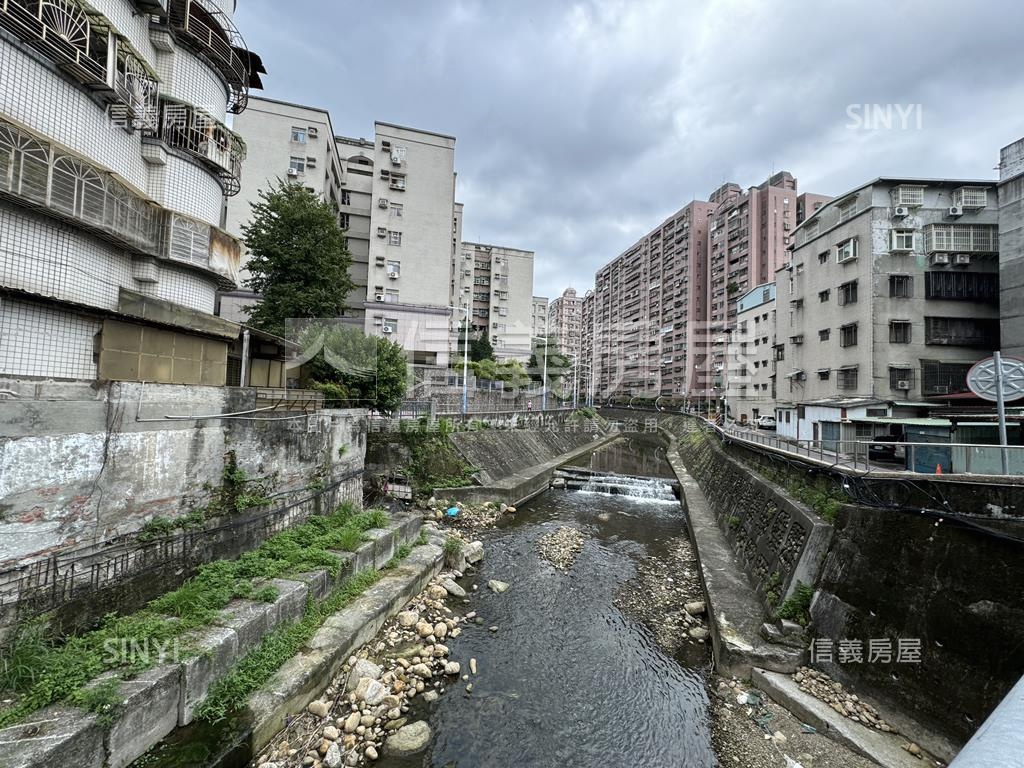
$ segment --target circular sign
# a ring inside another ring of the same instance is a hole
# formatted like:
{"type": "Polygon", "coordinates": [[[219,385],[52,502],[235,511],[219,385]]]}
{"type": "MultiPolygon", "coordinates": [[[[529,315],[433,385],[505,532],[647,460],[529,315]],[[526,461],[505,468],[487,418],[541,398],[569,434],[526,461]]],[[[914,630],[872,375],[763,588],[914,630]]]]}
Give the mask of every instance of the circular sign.
{"type": "MultiPolygon", "coordinates": [[[[967,376],[967,385],[974,394],[983,399],[993,402],[997,401],[996,382],[996,369],[994,356],[980,361],[971,368],[967,376]]],[[[1002,378],[1004,401],[1011,401],[1024,397],[1024,359],[1002,356],[1001,360],[1002,378]]]]}

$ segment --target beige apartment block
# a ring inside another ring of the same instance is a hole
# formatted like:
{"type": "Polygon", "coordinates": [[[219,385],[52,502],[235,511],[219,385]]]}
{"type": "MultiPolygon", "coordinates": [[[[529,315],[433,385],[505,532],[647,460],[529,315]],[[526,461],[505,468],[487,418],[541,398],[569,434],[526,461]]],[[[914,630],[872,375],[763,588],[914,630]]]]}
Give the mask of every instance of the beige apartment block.
{"type": "Polygon", "coordinates": [[[460,222],[456,217],[454,156],[455,137],[379,122],[375,124],[375,173],[373,181],[369,268],[365,326],[366,333],[387,336],[403,345],[412,364],[447,366],[453,345],[451,334],[451,263],[460,222]]]}
{"type": "Polygon", "coordinates": [[[454,272],[454,282],[459,306],[471,306],[471,331],[476,334],[488,333],[497,360],[517,359],[525,362],[529,359],[533,326],[533,280],[534,252],[525,250],[479,243],[463,242],[454,272]]]}
{"type": "Polygon", "coordinates": [[[777,404],[780,434],[804,438],[821,433],[807,405],[813,403],[818,413],[822,404],[868,398],[891,403],[941,403],[945,397],[966,391],[966,374],[970,367],[999,346],[999,223],[996,185],[991,181],[876,178],[823,206],[795,230],[791,262],[777,272],[777,404]]]}
{"type": "Polygon", "coordinates": [[[774,358],[776,315],[776,287],[773,282],[755,286],[738,299],[736,325],[729,337],[723,377],[725,382],[730,418],[742,423],[752,423],[761,415],[774,415],[775,379],[775,362],[774,358]]]}
{"type": "Polygon", "coordinates": [[[532,296],[532,334],[535,336],[544,336],[547,330],[548,322],[548,310],[549,302],[546,297],[532,296]]]}
{"type": "Polygon", "coordinates": [[[582,299],[577,294],[576,290],[570,287],[564,290],[561,296],[557,297],[550,302],[548,310],[548,335],[554,338],[560,350],[570,356],[579,354],[581,347],[582,299]]]}

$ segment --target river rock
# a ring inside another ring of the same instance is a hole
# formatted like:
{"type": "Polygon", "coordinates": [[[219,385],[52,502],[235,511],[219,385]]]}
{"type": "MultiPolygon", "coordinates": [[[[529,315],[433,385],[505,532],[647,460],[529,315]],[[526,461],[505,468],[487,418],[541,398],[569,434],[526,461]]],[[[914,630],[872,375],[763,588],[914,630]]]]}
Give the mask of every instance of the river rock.
{"type": "Polygon", "coordinates": [[[400,728],[389,737],[385,746],[385,751],[389,754],[397,757],[408,756],[421,752],[429,745],[431,738],[431,731],[429,725],[424,721],[417,721],[400,728]]]}
{"type": "Polygon", "coordinates": [[[452,579],[446,579],[441,581],[440,586],[445,589],[448,594],[458,598],[462,598],[466,597],[466,591],[452,579]]]}
{"type": "Polygon", "coordinates": [[[307,708],[310,713],[321,718],[326,717],[329,711],[329,707],[324,701],[317,700],[310,703],[307,708]]]}
{"type": "Polygon", "coordinates": [[[433,632],[433,626],[427,622],[421,620],[416,626],[416,631],[419,636],[423,638],[429,637],[433,632]]]}
{"type": "Polygon", "coordinates": [[[450,675],[459,675],[461,671],[461,666],[459,662],[454,661],[450,661],[445,664],[444,670],[445,674],[450,675]]]}
{"type": "Polygon", "coordinates": [[[462,551],[463,556],[467,563],[474,564],[483,559],[484,555],[484,549],[482,541],[473,541],[463,546],[462,551]]]}
{"type": "Polygon", "coordinates": [[[492,590],[494,593],[499,594],[503,593],[508,590],[510,585],[508,583],[498,580],[489,580],[487,584],[488,588],[492,590]]]}
{"type": "Polygon", "coordinates": [[[369,678],[375,680],[379,680],[382,674],[381,667],[365,659],[359,659],[353,666],[349,675],[345,690],[346,692],[350,692],[356,688],[362,678],[369,678]]]}
{"type": "Polygon", "coordinates": [[[340,748],[338,747],[337,743],[332,743],[329,748],[323,759],[323,764],[328,768],[339,768],[342,764],[343,760],[340,748]]]}
{"type": "Polygon", "coordinates": [[[429,666],[423,663],[419,663],[410,667],[409,671],[410,673],[419,677],[428,679],[432,677],[432,672],[429,666]]]}
{"type": "Polygon", "coordinates": [[[357,710],[352,712],[346,719],[343,726],[344,733],[354,733],[360,724],[361,718],[361,713],[357,710]]]}
{"type": "Polygon", "coordinates": [[[443,600],[448,594],[443,586],[435,584],[437,585],[432,585],[428,588],[427,593],[428,597],[434,600],[443,600]]]}
{"type": "Polygon", "coordinates": [[[364,702],[372,706],[378,705],[388,693],[387,688],[377,680],[367,677],[359,680],[355,690],[356,699],[364,702]]]}
{"type": "Polygon", "coordinates": [[[398,612],[397,618],[400,626],[407,629],[416,626],[419,621],[420,617],[418,612],[411,610],[398,612]]]}
{"type": "Polygon", "coordinates": [[[684,604],[684,607],[687,613],[694,616],[703,614],[706,609],[705,603],[702,601],[692,601],[684,604]]]}
{"type": "Polygon", "coordinates": [[[471,674],[476,675],[477,673],[477,662],[476,658],[471,658],[469,663],[471,674]]]}
{"type": "Polygon", "coordinates": [[[423,695],[423,700],[428,703],[436,701],[439,697],[439,693],[434,690],[428,690],[423,695]]]}
{"type": "Polygon", "coordinates": [[[692,638],[698,640],[704,640],[708,638],[709,634],[708,628],[700,627],[694,627],[689,630],[688,634],[692,638]]]}
{"type": "Polygon", "coordinates": [[[340,734],[339,730],[334,726],[328,725],[323,730],[323,737],[331,741],[335,741],[339,738],[340,734]]]}
{"type": "Polygon", "coordinates": [[[376,749],[372,744],[366,747],[364,754],[367,760],[374,761],[378,759],[379,755],[376,749]]]}
{"type": "Polygon", "coordinates": [[[447,635],[448,629],[447,625],[442,622],[438,622],[434,627],[433,632],[434,636],[441,640],[447,635]]]}

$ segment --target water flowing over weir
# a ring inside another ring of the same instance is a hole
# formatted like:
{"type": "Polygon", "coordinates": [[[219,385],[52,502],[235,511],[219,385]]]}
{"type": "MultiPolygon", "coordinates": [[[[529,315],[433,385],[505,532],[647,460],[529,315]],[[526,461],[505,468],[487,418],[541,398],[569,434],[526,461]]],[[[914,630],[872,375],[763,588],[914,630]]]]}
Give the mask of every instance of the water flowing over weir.
{"type": "Polygon", "coordinates": [[[614,472],[636,470],[635,465],[565,473],[566,487],[543,493],[482,535],[487,553],[479,570],[462,580],[470,594],[465,604],[450,602],[453,611],[475,611],[481,623],[471,622],[460,636],[449,641],[453,657],[466,669],[469,658],[476,659],[479,669],[470,679],[449,681],[450,689],[431,705],[418,704],[414,717],[426,719],[434,733],[428,752],[403,758],[383,754],[376,768],[451,768],[525,766],[532,768],[631,766],[710,768],[716,764],[712,750],[705,678],[710,660],[706,653],[674,658],[661,650],[652,631],[617,608],[616,597],[634,588],[638,566],[648,558],[663,558],[686,533],[684,516],[669,477],[632,477],[614,472]],[[586,537],[574,564],[566,571],[557,570],[539,554],[539,540],[563,526],[577,529],[586,537]],[[491,578],[508,582],[509,590],[497,595],[485,586],[491,578]]]}
{"type": "Polygon", "coordinates": [[[609,474],[607,475],[594,475],[580,488],[580,492],[627,496],[638,499],[671,503],[678,502],[671,486],[663,480],[652,478],[640,478],[621,475],[609,474]]]}

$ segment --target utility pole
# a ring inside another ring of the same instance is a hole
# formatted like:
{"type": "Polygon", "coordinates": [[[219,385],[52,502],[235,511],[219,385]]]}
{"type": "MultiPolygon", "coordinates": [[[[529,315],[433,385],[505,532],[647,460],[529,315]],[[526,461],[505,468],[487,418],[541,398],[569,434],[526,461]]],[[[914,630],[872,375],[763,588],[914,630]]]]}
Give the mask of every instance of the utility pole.
{"type": "Polygon", "coordinates": [[[450,305],[446,308],[455,311],[465,312],[464,341],[463,359],[462,414],[465,415],[468,413],[468,370],[470,313],[468,307],[450,305]]]}

